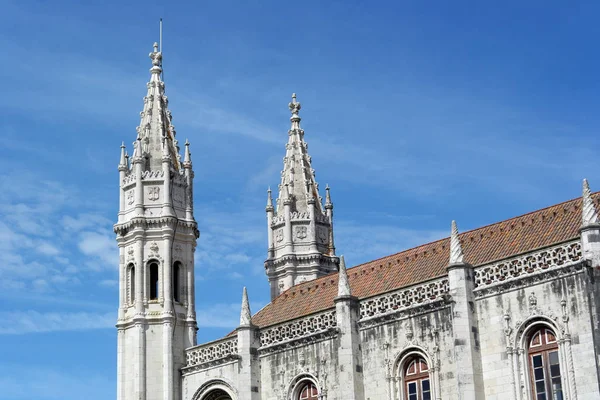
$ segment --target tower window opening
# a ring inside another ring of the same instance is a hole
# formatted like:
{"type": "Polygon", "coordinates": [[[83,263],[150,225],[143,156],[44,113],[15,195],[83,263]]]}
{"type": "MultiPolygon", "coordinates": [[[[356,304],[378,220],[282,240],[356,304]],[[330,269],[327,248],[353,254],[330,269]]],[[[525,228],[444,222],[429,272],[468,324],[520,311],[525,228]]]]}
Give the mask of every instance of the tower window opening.
{"type": "Polygon", "coordinates": [[[179,262],[175,262],[173,266],[172,280],[173,286],[173,299],[178,302],[182,301],[181,300],[180,276],[181,270],[181,263],[179,262]]]}
{"type": "Polygon", "coordinates": [[[156,262],[152,262],[149,267],[150,273],[150,300],[154,300],[158,299],[159,285],[159,272],[158,265],[156,262]]]}

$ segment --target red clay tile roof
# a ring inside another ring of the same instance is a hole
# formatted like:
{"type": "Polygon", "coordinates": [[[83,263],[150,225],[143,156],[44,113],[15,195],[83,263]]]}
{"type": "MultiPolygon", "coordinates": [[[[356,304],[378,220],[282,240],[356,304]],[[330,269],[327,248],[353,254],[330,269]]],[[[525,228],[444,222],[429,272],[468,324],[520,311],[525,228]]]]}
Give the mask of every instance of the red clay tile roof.
{"type": "MultiPolygon", "coordinates": [[[[460,234],[465,261],[475,266],[489,263],[506,258],[577,238],[581,224],[581,197],[517,217],[460,234]]],[[[348,269],[348,275],[352,294],[359,298],[366,298],[428,280],[446,275],[446,268],[449,262],[449,237],[385,257],[348,269]]],[[[337,294],[338,274],[336,273],[294,286],[283,293],[252,317],[252,322],[259,327],[265,327],[287,321],[334,307],[333,301],[337,294]]],[[[600,191],[592,195],[597,208],[600,197],[600,191]]]]}

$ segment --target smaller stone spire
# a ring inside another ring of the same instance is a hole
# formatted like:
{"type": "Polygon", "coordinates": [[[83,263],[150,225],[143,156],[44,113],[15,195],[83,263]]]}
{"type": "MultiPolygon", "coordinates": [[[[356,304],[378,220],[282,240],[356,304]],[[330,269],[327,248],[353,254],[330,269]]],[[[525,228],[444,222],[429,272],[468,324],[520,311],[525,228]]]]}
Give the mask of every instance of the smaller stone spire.
{"type": "Polygon", "coordinates": [[[187,138],[185,143],[184,160],[184,164],[192,166],[191,165],[191,154],[189,148],[190,144],[187,138]]]}
{"type": "Polygon", "coordinates": [[[140,161],[142,157],[142,140],[140,135],[138,131],[136,140],[133,144],[134,148],[133,155],[132,154],[133,162],[134,162],[139,159],[140,161]]]}
{"type": "Polygon", "coordinates": [[[459,264],[463,263],[463,253],[460,241],[458,234],[458,229],[455,221],[453,219],[451,226],[450,249],[450,264],[459,264]]]}
{"type": "Polygon", "coordinates": [[[128,168],[127,167],[127,163],[126,148],[124,144],[124,142],[122,142],[121,149],[120,160],[119,165],[119,169],[123,168],[124,169],[128,168]]]}
{"type": "Polygon", "coordinates": [[[243,289],[242,305],[241,308],[240,322],[240,326],[250,326],[252,325],[251,318],[251,312],[248,297],[247,290],[245,286],[243,289]]]}
{"type": "Polygon", "coordinates": [[[308,202],[314,204],[315,198],[314,190],[314,186],[312,182],[310,181],[309,180],[308,187],[308,191],[307,196],[308,202]]]}
{"type": "Polygon", "coordinates": [[[289,187],[289,184],[285,184],[284,187],[284,203],[287,202],[291,201],[291,195],[289,187]]]}
{"type": "Polygon", "coordinates": [[[330,188],[328,184],[326,184],[326,189],[325,187],[326,193],[326,198],[325,207],[326,209],[330,208],[333,208],[333,204],[331,201],[330,188]]]}
{"type": "Polygon", "coordinates": [[[266,211],[273,211],[274,207],[273,209],[272,192],[270,187],[269,185],[267,192],[268,196],[267,197],[267,202],[266,211]]]}
{"type": "Polygon", "coordinates": [[[351,292],[346,268],[344,256],[341,256],[340,259],[339,271],[338,284],[338,297],[351,296],[351,292]]]}
{"type": "Polygon", "coordinates": [[[598,217],[596,209],[592,199],[589,185],[587,179],[583,179],[583,194],[582,198],[583,202],[582,213],[582,220],[583,226],[591,225],[598,223],[598,217]]]}
{"type": "Polygon", "coordinates": [[[167,143],[167,138],[165,137],[163,137],[162,146],[162,157],[163,161],[169,161],[171,160],[171,156],[169,152],[169,149],[167,143]]]}

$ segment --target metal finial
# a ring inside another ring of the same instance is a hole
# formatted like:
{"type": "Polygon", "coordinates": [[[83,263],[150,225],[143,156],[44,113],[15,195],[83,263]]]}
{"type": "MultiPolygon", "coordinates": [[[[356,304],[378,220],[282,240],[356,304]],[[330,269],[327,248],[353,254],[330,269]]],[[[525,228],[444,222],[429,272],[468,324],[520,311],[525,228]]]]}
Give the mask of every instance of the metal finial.
{"type": "Polygon", "coordinates": [[[158,48],[159,46],[157,42],[154,42],[153,47],[155,53],[158,52],[158,48]]]}

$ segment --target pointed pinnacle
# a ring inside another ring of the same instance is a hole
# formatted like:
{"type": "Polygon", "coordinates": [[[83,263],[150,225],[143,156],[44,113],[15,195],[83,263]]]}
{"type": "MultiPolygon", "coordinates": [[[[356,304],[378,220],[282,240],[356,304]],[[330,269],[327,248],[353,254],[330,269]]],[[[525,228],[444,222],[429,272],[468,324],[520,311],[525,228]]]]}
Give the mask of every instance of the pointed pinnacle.
{"type": "Polygon", "coordinates": [[[120,159],[119,166],[126,166],[126,152],[124,142],[122,142],[121,149],[120,159]]]}
{"type": "Polygon", "coordinates": [[[314,186],[312,181],[309,181],[308,188],[308,197],[309,199],[313,199],[315,198],[314,193],[314,186]]]}
{"type": "Polygon", "coordinates": [[[583,194],[582,199],[583,203],[582,212],[582,220],[583,226],[585,226],[598,223],[598,217],[596,209],[593,200],[592,200],[590,188],[587,179],[583,179],[583,194]]]}
{"type": "Polygon", "coordinates": [[[459,264],[463,263],[463,254],[458,232],[458,229],[455,221],[453,219],[451,227],[450,248],[450,264],[459,264]]]}
{"type": "Polygon", "coordinates": [[[340,259],[339,273],[338,282],[338,297],[345,296],[350,296],[351,294],[348,278],[345,261],[344,256],[341,256],[340,259]]]}
{"type": "Polygon", "coordinates": [[[273,206],[272,201],[271,189],[269,185],[267,192],[268,196],[267,197],[267,208],[271,208],[271,210],[273,206]]]}
{"type": "Polygon", "coordinates": [[[162,144],[162,153],[163,159],[170,159],[170,156],[166,137],[163,137],[162,144]]]}
{"type": "Polygon", "coordinates": [[[184,158],[184,163],[191,163],[191,154],[189,150],[190,142],[186,139],[185,145],[184,158]]]}
{"type": "Polygon", "coordinates": [[[251,313],[250,308],[247,291],[246,287],[244,287],[243,290],[242,303],[241,307],[240,322],[240,326],[249,326],[252,324],[251,321],[251,313]]]}

